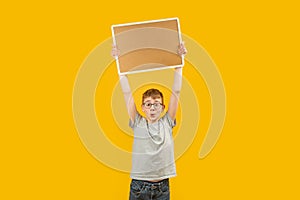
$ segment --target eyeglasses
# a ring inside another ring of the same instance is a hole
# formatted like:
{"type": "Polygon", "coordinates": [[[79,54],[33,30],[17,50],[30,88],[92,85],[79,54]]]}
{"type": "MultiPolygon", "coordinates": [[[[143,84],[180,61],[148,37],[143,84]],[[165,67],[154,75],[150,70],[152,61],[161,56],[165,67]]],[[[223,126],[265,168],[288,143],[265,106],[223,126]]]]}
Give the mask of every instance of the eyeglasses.
{"type": "Polygon", "coordinates": [[[153,104],[149,102],[144,103],[142,104],[146,107],[144,108],[150,109],[152,106],[153,105],[155,109],[160,109],[161,108],[163,104],[161,103],[153,103],[153,104]]]}

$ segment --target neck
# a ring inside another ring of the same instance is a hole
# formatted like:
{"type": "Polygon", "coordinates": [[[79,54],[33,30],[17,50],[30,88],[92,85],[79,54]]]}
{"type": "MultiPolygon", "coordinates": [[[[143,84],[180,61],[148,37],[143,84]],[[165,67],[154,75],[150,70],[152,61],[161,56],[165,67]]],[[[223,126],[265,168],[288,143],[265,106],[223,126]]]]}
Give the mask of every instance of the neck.
{"type": "Polygon", "coordinates": [[[152,120],[147,118],[147,122],[150,124],[156,123],[159,119],[152,120]]]}

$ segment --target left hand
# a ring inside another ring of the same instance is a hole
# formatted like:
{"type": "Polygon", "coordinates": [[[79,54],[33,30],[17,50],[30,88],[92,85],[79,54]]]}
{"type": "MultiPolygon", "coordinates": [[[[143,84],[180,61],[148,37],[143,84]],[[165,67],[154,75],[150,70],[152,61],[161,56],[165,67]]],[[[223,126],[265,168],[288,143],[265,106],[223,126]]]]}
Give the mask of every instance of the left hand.
{"type": "Polygon", "coordinates": [[[187,51],[186,46],[185,48],[184,42],[183,42],[179,44],[177,52],[180,56],[185,55],[186,55],[187,51]]]}

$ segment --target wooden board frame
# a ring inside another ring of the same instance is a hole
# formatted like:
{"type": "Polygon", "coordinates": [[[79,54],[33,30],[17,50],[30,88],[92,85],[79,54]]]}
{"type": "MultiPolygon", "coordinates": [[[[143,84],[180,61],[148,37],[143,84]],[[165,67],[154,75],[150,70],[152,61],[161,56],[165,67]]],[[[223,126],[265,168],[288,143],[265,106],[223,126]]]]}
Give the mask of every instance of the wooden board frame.
{"type": "Polygon", "coordinates": [[[129,74],[159,70],[178,67],[182,67],[184,64],[184,57],[177,54],[178,45],[182,42],[179,19],[177,17],[173,18],[170,18],[122,24],[114,25],[111,26],[113,44],[117,46],[120,51],[120,55],[116,59],[117,68],[120,75],[129,74]]]}

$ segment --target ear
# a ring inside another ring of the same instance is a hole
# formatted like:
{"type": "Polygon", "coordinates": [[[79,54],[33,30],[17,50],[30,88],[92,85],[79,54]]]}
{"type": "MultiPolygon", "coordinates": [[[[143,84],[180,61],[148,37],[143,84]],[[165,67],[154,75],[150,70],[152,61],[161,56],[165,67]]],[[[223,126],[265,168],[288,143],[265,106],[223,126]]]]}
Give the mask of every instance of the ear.
{"type": "Polygon", "coordinates": [[[144,113],[145,113],[145,111],[143,107],[143,105],[141,105],[141,108],[144,113]]]}

